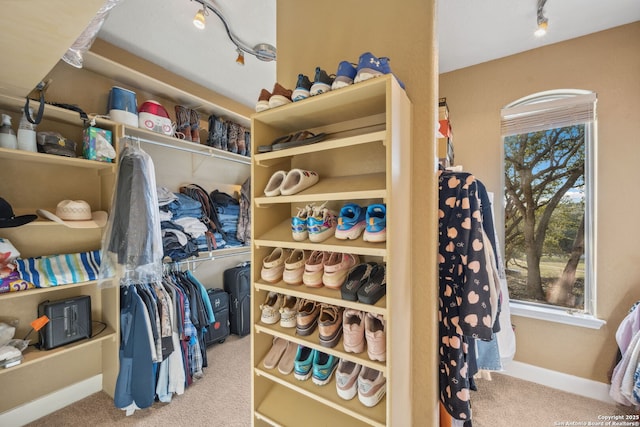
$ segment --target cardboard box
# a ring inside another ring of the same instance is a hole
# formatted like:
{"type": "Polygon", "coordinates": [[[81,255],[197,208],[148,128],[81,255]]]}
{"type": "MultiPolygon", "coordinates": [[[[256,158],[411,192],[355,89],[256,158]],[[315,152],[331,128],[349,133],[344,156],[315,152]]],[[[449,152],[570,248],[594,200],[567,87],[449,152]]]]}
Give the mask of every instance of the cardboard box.
{"type": "Polygon", "coordinates": [[[94,160],[105,162],[113,162],[113,160],[102,155],[98,155],[96,148],[99,138],[104,138],[108,144],[112,145],[112,132],[109,130],[102,129],[95,127],[89,127],[83,130],[83,156],[85,159],[94,160]]]}

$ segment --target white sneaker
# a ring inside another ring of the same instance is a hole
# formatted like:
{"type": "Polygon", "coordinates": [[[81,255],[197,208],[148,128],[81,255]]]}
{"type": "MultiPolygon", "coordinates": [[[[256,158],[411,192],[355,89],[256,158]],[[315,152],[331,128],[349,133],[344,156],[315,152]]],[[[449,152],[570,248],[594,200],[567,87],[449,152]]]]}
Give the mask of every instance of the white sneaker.
{"type": "Polygon", "coordinates": [[[280,326],[284,328],[292,328],[296,327],[296,320],[298,300],[296,297],[290,296],[288,295],[283,297],[283,303],[280,309],[280,326]]]}
{"type": "Polygon", "coordinates": [[[280,309],[282,305],[283,301],[283,296],[275,292],[269,292],[266,297],[264,303],[259,306],[262,312],[261,317],[261,322],[268,324],[273,324],[277,323],[280,319],[280,309]]]}
{"type": "Polygon", "coordinates": [[[358,396],[361,403],[368,407],[374,407],[382,398],[386,392],[386,378],[383,376],[382,372],[365,366],[360,372],[358,379],[358,396]]]}
{"type": "Polygon", "coordinates": [[[339,363],[335,374],[336,382],[336,390],[339,397],[346,400],[350,400],[355,397],[358,391],[358,377],[361,370],[362,366],[353,362],[343,359],[341,359],[339,363]]]}

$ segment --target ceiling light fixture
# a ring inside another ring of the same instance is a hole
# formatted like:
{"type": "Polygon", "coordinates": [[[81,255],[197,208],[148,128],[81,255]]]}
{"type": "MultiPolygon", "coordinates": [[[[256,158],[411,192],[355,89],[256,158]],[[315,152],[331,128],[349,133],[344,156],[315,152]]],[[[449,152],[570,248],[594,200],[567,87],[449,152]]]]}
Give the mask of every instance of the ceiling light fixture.
{"type": "Polygon", "coordinates": [[[547,30],[548,24],[548,19],[544,15],[544,7],[547,0],[538,0],[537,7],[537,28],[534,34],[537,37],[541,37],[545,35],[547,30]]]}
{"type": "Polygon", "coordinates": [[[193,23],[195,27],[201,30],[203,30],[204,29],[206,25],[206,21],[205,16],[207,13],[206,8],[202,7],[204,8],[199,10],[196,14],[193,19],[193,23]]]}
{"type": "Polygon", "coordinates": [[[223,24],[228,37],[235,46],[238,54],[236,61],[239,65],[244,65],[244,53],[252,55],[258,59],[267,62],[276,60],[276,49],[273,45],[265,43],[261,43],[251,47],[236,37],[231,30],[225,18],[217,8],[206,0],[191,0],[202,4],[202,9],[195,15],[193,22],[196,27],[203,30],[205,26],[205,16],[210,11],[214,13],[220,19],[223,24]]]}

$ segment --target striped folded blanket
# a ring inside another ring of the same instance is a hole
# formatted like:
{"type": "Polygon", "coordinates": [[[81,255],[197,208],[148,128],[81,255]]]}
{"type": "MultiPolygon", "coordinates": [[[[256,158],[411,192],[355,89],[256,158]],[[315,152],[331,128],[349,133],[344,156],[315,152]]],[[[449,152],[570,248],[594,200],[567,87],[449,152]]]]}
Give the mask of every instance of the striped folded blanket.
{"type": "Polygon", "coordinates": [[[21,258],[16,259],[17,269],[22,279],[33,284],[39,288],[56,286],[68,284],[79,283],[98,279],[100,263],[100,250],[71,254],[64,254],[21,259],[21,258]]]}

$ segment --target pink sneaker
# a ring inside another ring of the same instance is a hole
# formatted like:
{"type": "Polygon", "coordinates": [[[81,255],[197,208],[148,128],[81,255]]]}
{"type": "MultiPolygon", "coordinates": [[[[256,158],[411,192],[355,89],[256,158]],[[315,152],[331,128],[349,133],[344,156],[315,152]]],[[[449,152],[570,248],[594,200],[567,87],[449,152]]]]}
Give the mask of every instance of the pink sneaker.
{"type": "Polygon", "coordinates": [[[324,264],[328,259],[331,253],[320,251],[313,251],[307,260],[305,264],[302,280],[305,285],[311,287],[322,287],[323,283],[322,279],[324,268],[324,264]]]}
{"type": "Polygon", "coordinates": [[[328,259],[324,264],[324,273],[322,277],[322,281],[325,286],[334,289],[339,289],[344,282],[350,270],[359,263],[359,259],[358,255],[341,253],[332,253],[328,259]]]}
{"type": "Polygon", "coordinates": [[[359,353],[363,352],[365,348],[364,319],[364,312],[353,309],[346,309],[343,313],[343,344],[345,352],[359,353]]]}
{"type": "Polygon", "coordinates": [[[365,318],[365,336],[367,344],[367,349],[368,355],[371,360],[386,361],[386,322],[381,314],[366,313],[365,318]]]}

